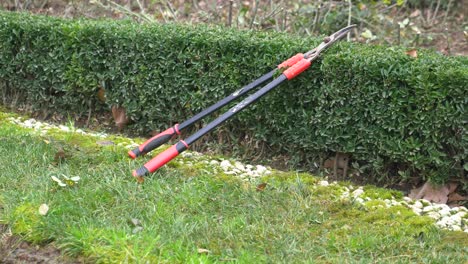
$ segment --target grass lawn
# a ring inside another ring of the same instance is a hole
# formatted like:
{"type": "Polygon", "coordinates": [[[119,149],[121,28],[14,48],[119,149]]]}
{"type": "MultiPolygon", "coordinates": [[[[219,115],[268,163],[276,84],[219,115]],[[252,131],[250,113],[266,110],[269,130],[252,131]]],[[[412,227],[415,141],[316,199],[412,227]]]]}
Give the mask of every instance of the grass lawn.
{"type": "MultiPolygon", "coordinates": [[[[366,206],[339,197],[338,190],[347,183],[324,187],[316,185],[319,179],[307,174],[276,172],[260,180],[269,183],[263,191],[256,191],[256,183],[248,183],[233,176],[214,172],[204,162],[196,161],[189,166],[186,157],[184,163],[172,162],[139,185],[131,175],[131,170],[141,166],[149,156],[135,161],[128,159],[125,148],[117,145],[105,146],[96,144],[97,138],[51,130],[46,136],[6,121],[9,114],[0,113],[0,224],[7,224],[13,233],[37,244],[51,243],[69,256],[82,258],[89,262],[112,263],[188,263],[240,262],[244,263],[468,263],[468,233],[445,231],[434,228],[432,219],[415,215],[411,210],[399,205],[386,209],[374,205],[379,201],[370,201],[366,206]],[[79,182],[62,187],[52,180],[52,176],[62,179],[79,176],[79,182]],[[46,215],[39,214],[40,204],[47,204],[49,209],[46,215]]],[[[399,196],[396,192],[367,186],[366,191],[385,196],[399,196]]],[[[112,141],[125,140],[113,136],[112,141]]]]}

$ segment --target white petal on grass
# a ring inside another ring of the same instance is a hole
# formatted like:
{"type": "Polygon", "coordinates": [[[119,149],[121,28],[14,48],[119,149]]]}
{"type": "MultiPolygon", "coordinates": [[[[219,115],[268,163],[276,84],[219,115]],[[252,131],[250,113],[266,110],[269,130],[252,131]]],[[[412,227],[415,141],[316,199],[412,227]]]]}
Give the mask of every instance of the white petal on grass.
{"type": "Polygon", "coordinates": [[[49,208],[47,204],[41,204],[39,208],[39,214],[45,216],[48,212],[49,208]]]}
{"type": "Polygon", "coordinates": [[[77,182],[81,179],[80,178],[79,176],[73,176],[75,177],[71,177],[70,179],[75,182],[77,182]]]}
{"type": "Polygon", "coordinates": [[[67,186],[66,184],[61,181],[61,180],[54,176],[51,176],[52,180],[53,180],[58,183],[59,186],[63,187],[67,186]]]}

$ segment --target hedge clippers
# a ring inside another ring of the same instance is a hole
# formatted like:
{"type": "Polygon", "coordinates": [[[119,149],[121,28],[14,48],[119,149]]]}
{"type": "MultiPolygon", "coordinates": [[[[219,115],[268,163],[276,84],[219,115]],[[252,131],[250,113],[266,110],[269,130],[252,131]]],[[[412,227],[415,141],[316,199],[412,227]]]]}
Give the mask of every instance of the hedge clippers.
{"type": "Polygon", "coordinates": [[[177,124],[170,128],[149,139],[138,147],[128,152],[128,154],[132,159],[145,154],[167,142],[173,137],[180,134],[180,131],[190,126],[199,120],[255,88],[273,77],[278,70],[282,73],[266,85],[199,130],[184,140],[181,140],[177,143],[152,159],[139,169],[133,171],[132,174],[140,182],[144,182],[144,176],[154,172],[184,151],[188,149],[190,145],[209,132],[278,86],[283,82],[294,78],[309,68],[313,61],[317,59],[321,52],[345,36],[355,25],[350,25],[324,38],[323,42],[313,49],[305,53],[298,53],[280,64],[276,68],[226,97],[206,109],[180,124],[177,124]]]}

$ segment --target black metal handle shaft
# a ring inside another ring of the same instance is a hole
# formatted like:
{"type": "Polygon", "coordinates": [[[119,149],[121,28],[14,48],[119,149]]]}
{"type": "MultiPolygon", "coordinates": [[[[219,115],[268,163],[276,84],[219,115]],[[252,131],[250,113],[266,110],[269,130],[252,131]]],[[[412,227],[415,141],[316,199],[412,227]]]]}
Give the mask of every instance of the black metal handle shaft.
{"type": "Polygon", "coordinates": [[[201,137],[209,132],[248,106],[256,101],[267,93],[275,88],[288,78],[286,75],[282,74],[281,75],[262,88],[239,103],[207,125],[192,135],[185,140],[182,140],[157,156],[138,169],[133,171],[132,175],[137,178],[139,182],[143,182],[145,174],[146,175],[154,172],[167,163],[189,148],[189,146],[201,137]]]}

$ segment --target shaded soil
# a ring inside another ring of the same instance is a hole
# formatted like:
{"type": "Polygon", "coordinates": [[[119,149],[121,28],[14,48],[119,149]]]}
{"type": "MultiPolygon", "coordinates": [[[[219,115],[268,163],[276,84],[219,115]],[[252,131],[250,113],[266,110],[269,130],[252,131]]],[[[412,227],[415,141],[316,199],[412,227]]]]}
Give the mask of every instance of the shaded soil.
{"type": "Polygon", "coordinates": [[[60,250],[53,246],[53,244],[49,244],[41,246],[32,244],[23,240],[20,236],[12,235],[9,229],[6,225],[0,225],[0,263],[10,264],[29,263],[66,264],[71,264],[86,263],[80,259],[73,260],[63,255],[60,250]]]}

